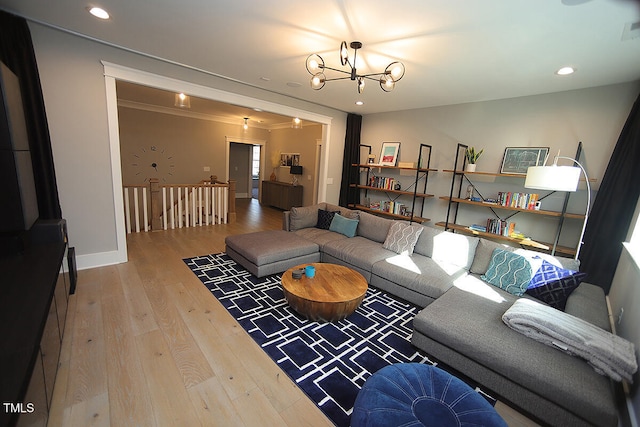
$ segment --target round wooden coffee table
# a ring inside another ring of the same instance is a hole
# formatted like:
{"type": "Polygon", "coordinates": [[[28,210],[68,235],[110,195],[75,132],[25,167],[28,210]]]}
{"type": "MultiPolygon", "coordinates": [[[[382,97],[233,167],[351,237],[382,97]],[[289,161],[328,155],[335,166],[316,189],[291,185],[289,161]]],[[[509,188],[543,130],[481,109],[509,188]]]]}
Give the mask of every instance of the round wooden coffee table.
{"type": "Polygon", "coordinates": [[[283,273],[282,282],[284,293],[288,304],[299,313],[311,321],[330,322],[341,320],[355,311],[364,298],[368,285],[363,276],[358,272],[343,266],[325,263],[300,264],[283,273]],[[292,271],[308,265],[313,265],[316,269],[315,277],[308,279],[304,274],[301,279],[293,279],[292,271]]]}

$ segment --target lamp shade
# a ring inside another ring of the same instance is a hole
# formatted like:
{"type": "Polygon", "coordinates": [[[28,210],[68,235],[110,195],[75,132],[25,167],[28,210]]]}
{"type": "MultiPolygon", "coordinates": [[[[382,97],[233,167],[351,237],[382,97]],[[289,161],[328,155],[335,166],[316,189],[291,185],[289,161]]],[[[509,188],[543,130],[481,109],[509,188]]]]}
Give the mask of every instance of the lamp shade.
{"type": "Polygon", "coordinates": [[[554,165],[550,166],[533,166],[528,168],[524,188],[555,191],[569,191],[573,192],[577,190],[579,180],[581,171],[580,167],[566,166],[561,166],[554,165]]]}

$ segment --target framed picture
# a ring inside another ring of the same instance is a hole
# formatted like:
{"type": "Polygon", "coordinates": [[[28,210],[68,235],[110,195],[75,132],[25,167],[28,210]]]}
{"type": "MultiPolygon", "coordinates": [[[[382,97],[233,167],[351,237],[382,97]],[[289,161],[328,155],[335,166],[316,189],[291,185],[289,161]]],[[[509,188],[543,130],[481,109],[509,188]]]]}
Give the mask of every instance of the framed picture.
{"type": "Polygon", "coordinates": [[[400,142],[383,142],[380,157],[380,165],[387,166],[396,166],[398,156],[400,147],[400,142]]]}
{"type": "Polygon", "coordinates": [[[525,175],[529,166],[543,166],[547,159],[549,151],[549,147],[506,147],[500,171],[500,173],[519,174],[525,175]]]}
{"type": "Polygon", "coordinates": [[[300,164],[300,154],[298,153],[281,153],[280,156],[280,166],[299,166],[300,164]]]}

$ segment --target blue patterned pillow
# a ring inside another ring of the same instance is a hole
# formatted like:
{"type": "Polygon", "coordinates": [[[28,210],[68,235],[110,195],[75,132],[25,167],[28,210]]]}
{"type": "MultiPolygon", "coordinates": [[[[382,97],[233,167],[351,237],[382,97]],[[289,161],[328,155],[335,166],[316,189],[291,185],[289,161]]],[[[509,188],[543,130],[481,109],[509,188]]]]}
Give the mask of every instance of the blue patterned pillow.
{"type": "Polygon", "coordinates": [[[318,209],[318,218],[317,222],[316,227],[322,229],[329,230],[332,221],[336,212],[332,211],[322,210],[324,209],[318,209]]]}
{"type": "Polygon", "coordinates": [[[338,213],[336,213],[331,223],[329,230],[342,234],[348,237],[354,237],[356,233],[357,227],[359,221],[354,219],[345,218],[338,213]]]}
{"type": "Polygon", "coordinates": [[[493,251],[487,272],[480,277],[483,280],[512,294],[518,296],[522,296],[526,290],[532,278],[532,269],[530,263],[525,257],[503,249],[497,248],[493,251]]]}
{"type": "Polygon", "coordinates": [[[586,273],[578,272],[558,267],[543,259],[542,265],[531,280],[526,293],[544,302],[557,309],[564,311],[568,297],[579,285],[586,277],[586,273]]]}

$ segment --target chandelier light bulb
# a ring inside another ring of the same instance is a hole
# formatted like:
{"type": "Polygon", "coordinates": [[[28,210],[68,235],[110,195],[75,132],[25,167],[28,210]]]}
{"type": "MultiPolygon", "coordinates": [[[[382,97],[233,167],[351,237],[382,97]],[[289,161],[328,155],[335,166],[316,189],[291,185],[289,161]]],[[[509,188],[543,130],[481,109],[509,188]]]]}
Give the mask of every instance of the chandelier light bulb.
{"type": "Polygon", "coordinates": [[[348,62],[348,51],[346,41],[341,42],[340,51],[340,55],[341,63],[344,67],[348,62]]]}
{"type": "Polygon", "coordinates": [[[388,92],[392,91],[395,87],[395,81],[390,74],[385,74],[387,75],[383,75],[380,79],[380,85],[383,91],[388,92]]]}
{"type": "Polygon", "coordinates": [[[306,68],[309,73],[313,75],[321,71],[324,67],[324,60],[320,56],[316,54],[311,54],[313,55],[309,55],[306,61],[306,68]]]}
{"type": "Polygon", "coordinates": [[[243,129],[246,130],[244,131],[248,130],[249,126],[248,125],[248,119],[246,116],[244,119],[243,129]]]}
{"type": "Polygon", "coordinates": [[[314,90],[318,90],[325,86],[326,78],[323,73],[316,73],[311,79],[311,86],[314,90]]]}
{"type": "Polygon", "coordinates": [[[399,62],[394,62],[388,65],[384,72],[389,75],[390,75],[394,82],[398,81],[404,76],[405,72],[405,68],[403,64],[399,62]]]}

